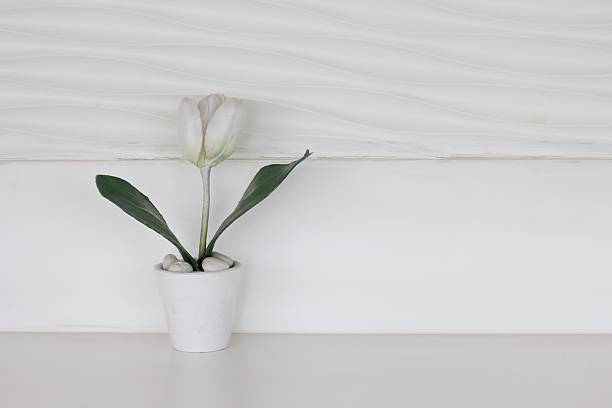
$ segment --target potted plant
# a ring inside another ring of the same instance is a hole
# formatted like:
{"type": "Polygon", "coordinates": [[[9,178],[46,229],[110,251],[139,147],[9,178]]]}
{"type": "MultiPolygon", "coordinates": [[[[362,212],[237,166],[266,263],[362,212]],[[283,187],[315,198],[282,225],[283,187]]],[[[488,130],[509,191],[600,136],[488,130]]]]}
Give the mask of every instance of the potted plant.
{"type": "Polygon", "coordinates": [[[202,177],[203,191],[201,226],[198,256],[192,256],[183,246],[172,232],[161,214],[148,198],[128,182],[118,177],[107,175],[96,175],[96,184],[99,192],[129,215],[165,238],[177,248],[181,259],[169,253],[154,268],[158,281],[172,345],[176,350],[191,352],[205,352],[223,349],[229,344],[232,323],[243,265],[227,256],[213,251],[218,238],[230,225],[274,191],[297,165],[312,154],[307,150],[301,158],[286,164],[273,164],[262,167],[256,174],[233,211],[227,216],[211,239],[207,241],[210,198],[210,181],[211,169],[229,157],[235,149],[245,116],[243,104],[237,99],[217,94],[211,94],[197,102],[188,98],[183,99],[179,106],[179,138],[184,158],[199,168],[202,177]]]}

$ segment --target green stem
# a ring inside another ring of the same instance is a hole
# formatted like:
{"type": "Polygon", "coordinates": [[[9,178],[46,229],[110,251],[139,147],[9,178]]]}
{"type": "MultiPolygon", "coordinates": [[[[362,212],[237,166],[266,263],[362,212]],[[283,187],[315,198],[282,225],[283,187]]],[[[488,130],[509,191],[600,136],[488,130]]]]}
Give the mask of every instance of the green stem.
{"type": "Polygon", "coordinates": [[[200,168],[202,178],[203,188],[203,196],[202,211],[201,228],[199,248],[199,254],[198,258],[202,258],[206,251],[206,247],[208,224],[209,215],[210,197],[210,177],[211,167],[205,166],[200,168]]]}

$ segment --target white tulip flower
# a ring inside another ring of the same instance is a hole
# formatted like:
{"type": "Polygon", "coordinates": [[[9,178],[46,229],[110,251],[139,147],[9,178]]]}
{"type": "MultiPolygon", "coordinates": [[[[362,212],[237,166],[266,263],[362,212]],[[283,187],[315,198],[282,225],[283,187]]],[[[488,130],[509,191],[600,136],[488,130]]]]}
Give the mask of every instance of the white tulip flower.
{"type": "Polygon", "coordinates": [[[189,98],[184,98],[179,105],[178,113],[179,119],[179,136],[184,158],[200,168],[206,167],[211,168],[228,158],[235,150],[237,142],[245,117],[244,109],[241,102],[237,99],[218,94],[211,94],[201,99],[199,103],[189,98]]]}
{"type": "Polygon", "coordinates": [[[241,102],[237,99],[218,94],[210,94],[200,100],[197,104],[193,99],[185,98],[180,102],[178,110],[179,132],[179,139],[182,149],[184,158],[200,168],[203,184],[203,202],[199,254],[203,255],[206,245],[210,200],[210,174],[211,168],[228,158],[235,150],[237,142],[245,117],[244,109],[241,102]]]}

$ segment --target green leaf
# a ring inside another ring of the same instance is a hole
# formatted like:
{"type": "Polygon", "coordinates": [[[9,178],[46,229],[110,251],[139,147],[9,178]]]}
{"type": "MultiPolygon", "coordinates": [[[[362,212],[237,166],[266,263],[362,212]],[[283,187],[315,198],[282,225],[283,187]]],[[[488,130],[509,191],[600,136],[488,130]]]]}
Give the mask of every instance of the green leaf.
{"type": "Polygon", "coordinates": [[[249,185],[235,209],[222,223],[208,245],[205,254],[197,261],[200,263],[202,259],[212,254],[215,243],[219,236],[235,221],[249,210],[262,201],[276,189],[296,166],[312,154],[308,149],[305,154],[299,159],[287,164],[273,164],[262,167],[257,173],[249,185]]]}
{"type": "Polygon", "coordinates": [[[177,238],[171,231],[163,217],[149,199],[128,182],[120,178],[108,175],[96,175],[96,185],[101,195],[121,208],[124,212],[151,229],[158,233],[172,243],[178,250],[185,261],[190,263],[194,268],[194,270],[198,270],[196,261],[180,243],[177,238]]]}

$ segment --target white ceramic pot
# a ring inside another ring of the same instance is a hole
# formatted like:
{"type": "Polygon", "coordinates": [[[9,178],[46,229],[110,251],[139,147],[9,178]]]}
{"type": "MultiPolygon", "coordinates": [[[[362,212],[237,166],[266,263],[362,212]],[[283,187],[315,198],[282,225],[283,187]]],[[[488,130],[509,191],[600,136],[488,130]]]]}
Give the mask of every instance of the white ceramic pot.
{"type": "Polygon", "coordinates": [[[161,264],[155,265],[154,269],[157,276],[161,296],[165,311],[166,319],[172,344],[176,350],[188,352],[207,352],[225,349],[229,344],[241,278],[241,266],[237,261],[231,269],[215,272],[171,272],[162,269],[161,264]]]}

